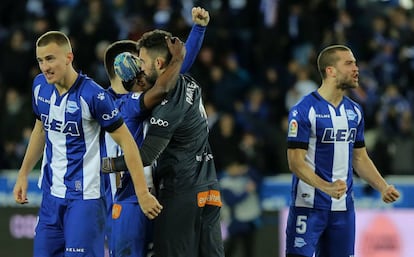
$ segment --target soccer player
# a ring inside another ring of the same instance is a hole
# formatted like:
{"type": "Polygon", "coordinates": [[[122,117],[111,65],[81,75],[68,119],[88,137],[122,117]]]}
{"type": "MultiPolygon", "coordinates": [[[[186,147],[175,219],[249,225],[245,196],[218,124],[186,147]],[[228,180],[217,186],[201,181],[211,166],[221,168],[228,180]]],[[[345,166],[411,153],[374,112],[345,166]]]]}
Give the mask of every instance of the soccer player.
{"type": "Polygon", "coordinates": [[[322,50],[319,55],[317,61],[318,68],[322,78],[322,85],[315,91],[306,96],[289,111],[288,147],[287,153],[289,167],[293,174],[292,185],[292,196],[286,231],[286,257],[311,257],[315,253],[317,257],[347,257],[354,256],[355,232],[355,215],[353,199],[353,170],[372,187],[380,192],[385,203],[390,203],[396,201],[400,194],[393,186],[388,184],[381,175],[368,155],[364,141],[364,118],[361,106],[346,96],[346,90],[358,87],[358,68],[354,55],[348,47],[341,45],[332,45],[322,50]]]}
{"type": "MultiPolygon", "coordinates": [[[[184,257],[223,257],[224,253],[221,235],[220,218],[221,198],[212,154],[208,140],[208,133],[207,118],[202,101],[202,93],[199,85],[192,77],[185,75],[180,75],[176,86],[168,94],[161,104],[155,107],[149,120],[149,127],[142,148],[145,153],[144,165],[150,165],[157,159],[157,165],[154,171],[154,183],[157,193],[157,198],[164,207],[163,212],[154,221],[154,250],[155,256],[184,257]]],[[[142,69],[148,82],[153,85],[164,69],[164,62],[168,59],[167,50],[163,41],[163,34],[155,30],[144,34],[138,42],[139,50],[139,56],[142,61],[142,69]]]]}
{"type": "MultiPolygon", "coordinates": [[[[166,64],[166,69],[157,80],[154,86],[148,89],[148,85],[140,73],[139,60],[135,61],[132,55],[125,55],[124,51],[137,54],[137,46],[134,41],[126,40],[118,41],[109,46],[105,54],[105,66],[112,85],[108,90],[109,94],[115,99],[120,111],[138,146],[141,146],[144,138],[144,123],[150,115],[152,108],[163,100],[167,93],[176,83],[179,72],[186,73],[193,63],[202,44],[206,27],[209,21],[209,13],[205,9],[195,6],[192,10],[192,16],[195,23],[185,44],[186,52],[184,62],[181,58],[178,45],[181,41],[176,38],[174,42],[170,40],[171,34],[167,32],[162,32],[168,38],[167,43],[172,59],[166,64]],[[113,64],[115,60],[117,64],[115,70],[113,64]],[[119,57],[127,57],[122,59],[119,57]]],[[[128,172],[123,173],[114,200],[110,238],[111,243],[110,248],[111,256],[146,256],[148,243],[152,240],[152,225],[150,221],[140,210],[128,172]]],[[[152,187],[152,171],[146,167],[149,172],[146,174],[148,186],[152,187]]]]}
{"type": "MultiPolygon", "coordinates": [[[[110,225],[111,232],[109,237],[110,243],[110,256],[125,256],[146,257],[148,245],[151,242],[152,228],[150,221],[141,210],[135,194],[133,185],[129,171],[124,171],[121,176],[118,172],[118,179],[111,215],[110,225]]],[[[154,86],[143,93],[145,86],[143,82],[136,83],[130,88],[136,92],[124,94],[116,94],[117,79],[111,78],[113,88],[109,88],[109,94],[113,96],[123,118],[128,128],[133,135],[134,139],[138,146],[141,146],[145,135],[144,126],[145,122],[150,114],[153,107],[161,102],[166,93],[175,85],[184,57],[185,49],[182,42],[176,38],[171,38],[170,34],[166,40],[172,57],[165,71],[154,86]]],[[[134,68],[139,75],[139,60],[133,60],[138,58],[131,54],[122,53],[116,57],[127,57],[121,61],[128,64],[128,68],[134,68]]],[[[108,48],[109,56],[121,46],[127,44],[131,44],[130,40],[116,42],[114,47],[108,48]]],[[[146,167],[145,173],[148,187],[152,187],[152,175],[150,167],[146,167]]],[[[136,42],[132,42],[135,47],[136,42]]],[[[118,151],[118,155],[123,152],[118,151]]]]}
{"type": "Polygon", "coordinates": [[[36,57],[42,73],[34,78],[32,92],[32,106],[37,119],[13,190],[15,201],[21,204],[27,203],[28,174],[43,155],[39,185],[43,192],[34,241],[34,257],[63,256],[104,256],[104,232],[106,216],[103,181],[101,174],[101,159],[105,154],[104,135],[106,130],[123,150],[128,167],[131,172],[138,199],[143,212],[150,218],[155,218],[163,208],[147,188],[139,151],[117,108],[105,90],[88,77],[77,72],[72,65],[74,57],[69,39],[64,33],[57,31],[49,31],[39,37],[36,43],[36,57]]]}

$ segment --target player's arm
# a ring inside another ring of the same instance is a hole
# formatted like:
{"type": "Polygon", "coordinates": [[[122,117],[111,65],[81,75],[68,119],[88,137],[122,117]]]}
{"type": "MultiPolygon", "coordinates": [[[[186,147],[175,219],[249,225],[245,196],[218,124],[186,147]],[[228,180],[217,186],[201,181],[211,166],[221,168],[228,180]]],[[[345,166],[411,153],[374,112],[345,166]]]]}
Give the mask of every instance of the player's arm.
{"type": "Polygon", "coordinates": [[[160,212],[162,207],[152,194],[149,191],[147,186],[140,154],[137,146],[125,123],[115,130],[109,133],[114,140],[122,149],[124,153],[124,157],[127,168],[130,172],[134,187],[140,206],[147,217],[151,219],[157,217],[160,212]]]}
{"type": "Polygon", "coordinates": [[[45,132],[41,121],[37,119],[32,131],[26,152],[20,169],[18,173],[16,183],[13,190],[13,194],[16,202],[21,204],[28,203],[27,197],[28,177],[29,172],[31,171],[42,156],[45,144],[45,132]]]}
{"type": "Polygon", "coordinates": [[[170,140],[170,138],[166,138],[152,135],[146,135],[145,139],[141,148],[142,154],[142,159],[144,166],[147,166],[152,164],[157,159],[167,146],[170,140]]]}
{"type": "Polygon", "coordinates": [[[182,41],[175,37],[173,38],[166,38],[167,45],[172,56],[170,62],[167,66],[163,73],[157,79],[154,86],[146,91],[143,96],[143,103],[146,109],[151,109],[162,101],[166,95],[170,90],[174,88],[177,82],[181,67],[186,52],[182,41]]]}
{"type": "Polygon", "coordinates": [[[324,192],[334,198],[339,198],[346,192],[347,188],[345,181],[338,180],[332,183],[326,181],[316,174],[306,162],[305,159],[307,151],[306,149],[296,148],[289,148],[287,151],[287,155],[289,168],[299,179],[303,181],[309,185],[314,187],[324,192]]]}
{"type": "Polygon", "coordinates": [[[210,20],[209,12],[204,9],[200,7],[192,7],[192,19],[194,23],[191,30],[189,35],[185,43],[186,51],[187,52],[181,69],[181,73],[186,73],[190,69],[194,62],[201,48],[204,38],[206,27],[210,20]]]}
{"type": "MultiPolygon", "coordinates": [[[[170,140],[170,139],[157,136],[147,135],[144,141],[140,151],[141,155],[141,159],[144,166],[148,166],[152,164],[159,156],[164,150],[167,146],[170,140]]],[[[112,157],[102,158],[102,166],[103,172],[108,173],[120,172],[121,171],[128,170],[125,159],[123,155],[122,156],[111,158],[112,157]]]]}
{"type": "Polygon", "coordinates": [[[156,83],[153,88],[152,88],[145,93],[143,97],[144,106],[148,109],[152,109],[156,105],[161,102],[167,92],[173,88],[178,77],[178,74],[175,68],[179,67],[179,73],[184,73],[188,71],[193,64],[198,54],[203,42],[206,28],[210,20],[209,12],[200,7],[192,7],[192,17],[194,24],[185,43],[184,56],[180,56],[184,53],[180,50],[177,41],[182,43],[178,38],[174,38],[176,42],[167,40],[169,50],[172,56],[170,63],[164,73],[158,78],[156,83]]]}
{"type": "Polygon", "coordinates": [[[378,191],[381,192],[383,201],[387,203],[394,202],[399,198],[400,194],[394,187],[393,185],[389,185],[382,176],[368,155],[366,147],[359,148],[354,148],[353,153],[353,167],[357,174],[363,179],[372,187],[378,191]]]}

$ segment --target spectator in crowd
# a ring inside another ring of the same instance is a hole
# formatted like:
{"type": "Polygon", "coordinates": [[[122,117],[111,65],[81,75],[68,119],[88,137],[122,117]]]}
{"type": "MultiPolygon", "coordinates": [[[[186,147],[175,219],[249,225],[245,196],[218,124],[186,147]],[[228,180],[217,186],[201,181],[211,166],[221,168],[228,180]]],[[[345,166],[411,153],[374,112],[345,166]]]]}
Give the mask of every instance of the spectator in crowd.
{"type": "Polygon", "coordinates": [[[231,113],[222,113],[219,118],[215,125],[211,130],[209,138],[210,139],[212,151],[214,152],[214,156],[216,168],[219,173],[223,171],[224,167],[232,160],[236,159],[240,159],[241,152],[239,148],[239,144],[241,140],[241,132],[238,128],[236,123],[235,118],[231,113]]]}
{"type": "Polygon", "coordinates": [[[222,213],[223,217],[223,221],[227,224],[228,237],[225,242],[225,257],[234,257],[238,248],[242,250],[242,256],[246,257],[250,257],[254,256],[255,238],[255,233],[259,227],[261,218],[260,191],[262,178],[259,172],[242,160],[235,159],[229,162],[225,167],[219,179],[223,198],[224,205],[222,213]]]}
{"type": "Polygon", "coordinates": [[[311,79],[310,74],[308,68],[300,65],[296,71],[296,81],[286,94],[286,100],[285,98],[286,107],[288,110],[293,106],[306,95],[315,90],[318,88],[317,84],[311,79]]]}
{"type": "Polygon", "coordinates": [[[285,107],[285,98],[286,92],[290,86],[282,82],[281,74],[280,70],[277,66],[273,65],[265,66],[264,73],[262,76],[262,81],[260,82],[260,86],[264,92],[265,101],[269,104],[269,118],[267,122],[275,124],[280,120],[287,111],[285,107]]]}
{"type": "Polygon", "coordinates": [[[102,40],[96,45],[94,53],[96,57],[91,66],[91,71],[93,75],[94,73],[94,78],[97,83],[104,86],[109,84],[109,81],[107,77],[106,71],[104,67],[104,55],[105,51],[110,44],[108,40],[102,40]]]}
{"type": "Polygon", "coordinates": [[[414,128],[413,124],[412,113],[408,111],[401,114],[399,121],[399,131],[394,134],[393,138],[390,142],[390,148],[392,148],[391,162],[390,173],[394,175],[412,175],[413,171],[412,163],[412,159],[414,155],[414,128]]]}
{"type": "Polygon", "coordinates": [[[76,63],[76,67],[86,74],[92,75],[92,64],[96,58],[94,54],[97,43],[103,40],[106,40],[110,42],[117,40],[119,31],[108,3],[103,0],[91,0],[89,1],[80,1],[76,7],[76,12],[74,12],[69,24],[68,28],[74,45],[75,53],[78,57],[76,63]]]}
{"type": "Polygon", "coordinates": [[[236,101],[242,100],[244,96],[244,92],[249,88],[251,82],[251,78],[249,73],[247,70],[240,66],[238,58],[235,53],[230,51],[224,54],[222,61],[222,75],[220,81],[214,85],[212,93],[212,99],[217,107],[225,111],[230,112],[234,112],[234,105],[236,101]]]}
{"type": "Polygon", "coordinates": [[[393,135],[400,132],[401,120],[404,113],[408,112],[410,116],[411,110],[411,105],[407,99],[401,94],[399,88],[394,84],[388,84],[385,89],[384,93],[381,97],[381,101],[378,116],[379,114],[379,124],[384,131],[384,135],[393,135]]]}
{"type": "Polygon", "coordinates": [[[18,90],[18,93],[23,94],[27,94],[26,86],[30,84],[30,78],[28,74],[29,69],[32,62],[29,45],[27,41],[26,35],[22,29],[17,29],[17,28],[13,30],[8,42],[4,48],[0,50],[1,55],[0,66],[3,76],[3,83],[11,86],[18,90]],[[27,71],[22,74],[22,70],[27,71]]]}
{"type": "MultiPolygon", "coordinates": [[[[29,127],[33,126],[34,120],[32,113],[27,110],[30,110],[30,103],[26,96],[21,93],[15,88],[10,87],[6,89],[5,96],[5,101],[1,104],[3,104],[3,114],[0,119],[2,125],[0,128],[1,133],[0,137],[1,137],[8,142],[14,142],[13,145],[18,143],[22,138],[22,132],[25,127],[29,127]]],[[[13,166],[13,168],[18,168],[19,166],[13,166]]],[[[6,148],[10,149],[10,145],[6,148]]]]}

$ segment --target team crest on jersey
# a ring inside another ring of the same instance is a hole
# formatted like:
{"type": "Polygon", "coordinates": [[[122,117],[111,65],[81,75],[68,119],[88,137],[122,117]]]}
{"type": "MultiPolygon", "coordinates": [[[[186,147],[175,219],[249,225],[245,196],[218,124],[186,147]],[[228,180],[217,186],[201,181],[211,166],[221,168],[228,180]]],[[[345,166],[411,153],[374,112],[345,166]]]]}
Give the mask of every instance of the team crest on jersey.
{"type": "Polygon", "coordinates": [[[351,109],[347,109],[346,112],[348,119],[349,120],[355,120],[357,116],[357,114],[351,109]]]}
{"type": "Polygon", "coordinates": [[[98,93],[97,98],[100,100],[104,100],[105,98],[105,96],[104,92],[100,92],[102,93],[98,93]]]}
{"type": "Polygon", "coordinates": [[[66,110],[66,112],[72,113],[72,114],[76,112],[79,108],[77,105],[78,104],[74,101],[69,101],[71,100],[67,101],[66,110]]]}
{"type": "Polygon", "coordinates": [[[298,124],[296,120],[294,119],[292,119],[289,123],[288,132],[288,136],[291,137],[296,137],[298,132],[298,124]]]}

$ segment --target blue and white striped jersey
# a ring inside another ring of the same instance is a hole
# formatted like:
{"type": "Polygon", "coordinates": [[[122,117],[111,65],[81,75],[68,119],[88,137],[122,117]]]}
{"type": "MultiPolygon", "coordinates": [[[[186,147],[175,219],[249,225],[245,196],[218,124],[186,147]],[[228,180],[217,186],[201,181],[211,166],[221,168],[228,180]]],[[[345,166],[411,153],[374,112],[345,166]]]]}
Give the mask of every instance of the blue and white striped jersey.
{"type": "Polygon", "coordinates": [[[123,124],[123,120],[111,97],[107,95],[106,91],[87,76],[80,74],[72,87],[61,96],[53,85],[48,84],[42,73],[34,79],[33,86],[32,104],[34,112],[38,119],[42,121],[46,136],[46,141],[41,169],[41,173],[38,185],[45,192],[57,197],[69,199],[96,199],[102,197],[104,192],[101,173],[101,158],[106,156],[105,137],[104,129],[110,132],[115,130],[123,124]]]}
{"type": "Polygon", "coordinates": [[[353,208],[352,190],[353,178],[352,157],[353,159],[353,148],[365,147],[364,138],[364,122],[362,110],[360,106],[349,98],[345,96],[337,108],[332,105],[320,96],[318,92],[315,91],[306,96],[290,110],[289,117],[288,140],[288,148],[296,148],[307,149],[306,161],[318,176],[327,181],[332,182],[338,179],[346,181],[348,189],[346,195],[339,200],[332,198],[325,193],[311,186],[300,180],[294,175],[292,181],[292,200],[291,205],[299,207],[304,207],[337,211],[353,208]]]}
{"type": "MultiPolygon", "coordinates": [[[[143,107],[141,96],[143,95],[142,92],[132,92],[125,94],[116,94],[112,88],[108,88],[107,92],[113,99],[117,108],[118,108],[123,119],[126,125],[130,131],[135,141],[139,148],[141,147],[144,139],[146,130],[145,127],[146,121],[151,113],[151,111],[143,107]]],[[[134,203],[138,202],[132,180],[128,172],[127,172],[122,175],[121,186],[117,192],[117,201],[131,202],[134,203]]],[[[122,152],[115,143],[107,140],[107,149],[118,147],[115,153],[112,149],[108,155],[109,156],[120,156],[122,152]]],[[[145,167],[144,171],[146,179],[147,185],[151,187],[153,183],[152,180],[152,174],[151,167],[145,167]]],[[[111,188],[112,192],[113,194],[113,188],[111,188]]]]}

